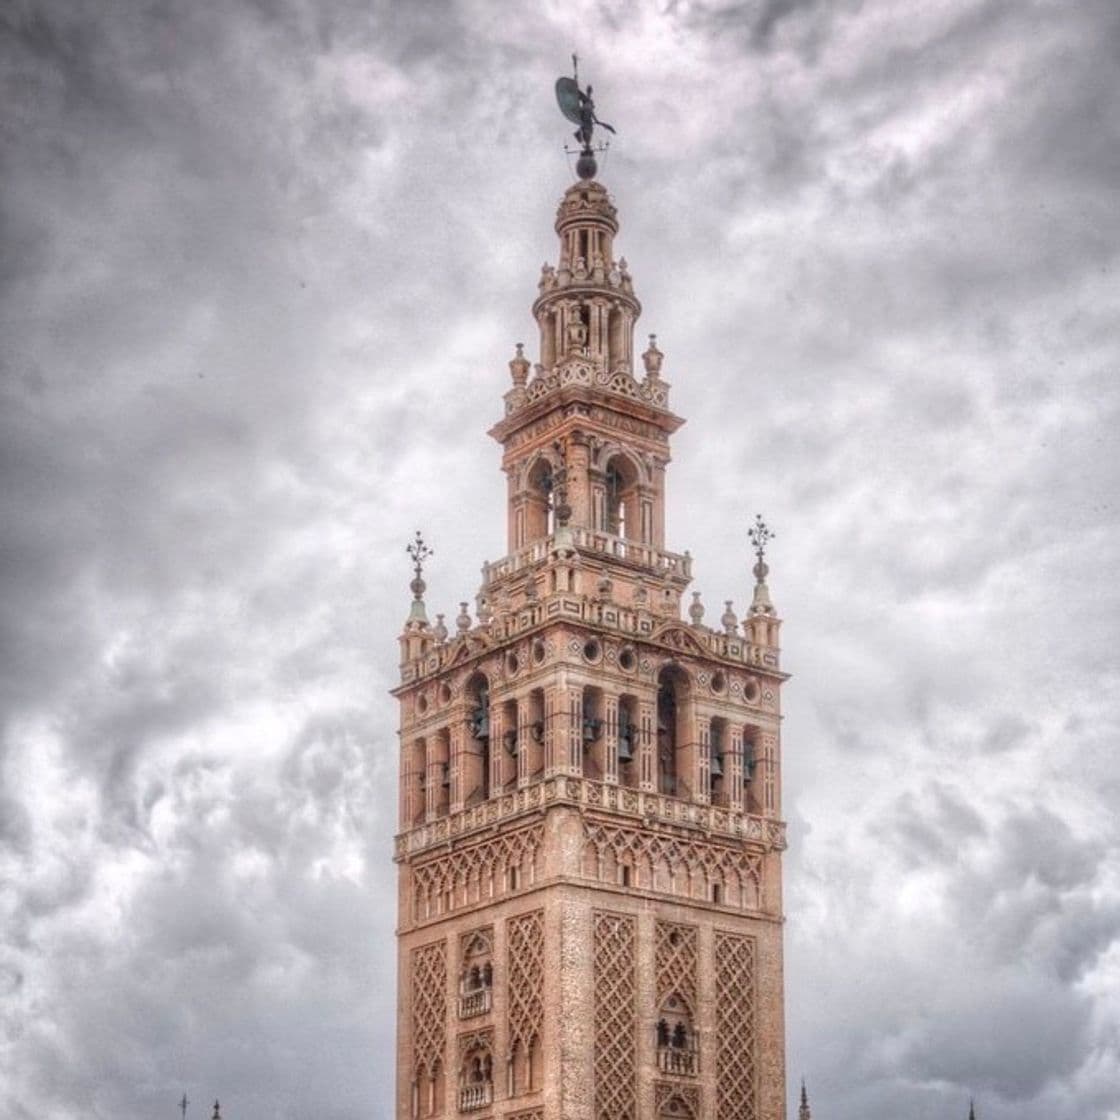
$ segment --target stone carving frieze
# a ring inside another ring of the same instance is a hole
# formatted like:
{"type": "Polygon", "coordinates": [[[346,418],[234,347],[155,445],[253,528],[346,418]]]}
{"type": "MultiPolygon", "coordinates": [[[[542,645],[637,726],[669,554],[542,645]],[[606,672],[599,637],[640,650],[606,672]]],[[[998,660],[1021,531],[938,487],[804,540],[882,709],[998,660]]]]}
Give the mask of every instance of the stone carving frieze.
{"type": "Polygon", "coordinates": [[[711,900],[713,886],[720,886],[720,904],[733,909],[761,910],[763,906],[762,887],[762,859],[759,853],[702,840],[695,840],[584,818],[585,847],[582,870],[587,877],[610,883],[619,882],[618,868],[630,867],[636,877],[633,885],[691,899],[711,900]]]}
{"type": "Polygon", "coordinates": [[[549,370],[540,369],[527,386],[522,408],[565,388],[572,387],[596,388],[661,409],[668,409],[668,386],[665,382],[648,378],[639,382],[629,373],[620,369],[612,371],[597,367],[590,359],[578,355],[568,357],[549,370]]]}

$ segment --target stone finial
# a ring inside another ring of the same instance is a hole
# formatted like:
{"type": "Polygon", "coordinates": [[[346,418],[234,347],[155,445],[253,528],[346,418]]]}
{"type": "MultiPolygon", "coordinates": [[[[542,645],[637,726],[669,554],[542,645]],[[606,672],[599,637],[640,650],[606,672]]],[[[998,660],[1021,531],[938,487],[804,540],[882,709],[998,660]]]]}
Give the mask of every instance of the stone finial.
{"type": "Polygon", "coordinates": [[[220,1105],[218,1100],[215,1100],[213,1110],[212,1116],[211,1120],[221,1120],[220,1111],[220,1105]]]}
{"type": "Polygon", "coordinates": [[[518,388],[522,388],[526,385],[531,364],[524,356],[524,344],[519,342],[516,346],[516,352],[514,358],[510,360],[509,365],[513,385],[518,388]]]}
{"type": "Polygon", "coordinates": [[[470,630],[472,625],[472,621],[471,616],[468,610],[468,603],[464,601],[460,603],[460,612],[456,619],[457,632],[464,633],[470,630]]]}
{"type": "Polygon", "coordinates": [[[691,621],[694,626],[700,626],[704,617],[705,609],[701,601],[701,592],[695,590],[692,594],[692,602],[689,607],[689,614],[691,621]]]}
{"type": "Polygon", "coordinates": [[[486,595],[481,592],[476,596],[476,616],[480,624],[484,626],[489,624],[493,614],[490,603],[486,595]]]}
{"type": "Polygon", "coordinates": [[[448,637],[448,629],[444,621],[445,615],[441,613],[437,613],[436,618],[436,623],[433,629],[433,635],[438,643],[442,643],[446,641],[448,637]]]}
{"type": "Polygon", "coordinates": [[[768,542],[776,536],[765,523],[760,514],[756,514],[755,522],[748,534],[756,555],[756,562],[752,569],[756,581],[750,610],[752,614],[773,614],[774,610],[766,580],[769,568],[764,559],[768,542]]]}
{"type": "Polygon", "coordinates": [[[725,633],[730,636],[736,634],[738,629],[738,620],[733,608],[733,600],[727,600],[725,603],[725,609],[721,617],[720,621],[725,633]]]}
{"type": "Polygon", "coordinates": [[[659,378],[664,355],[656,346],[656,334],[649,334],[649,347],[642,356],[643,363],[648,377],[652,379],[659,378]]]}
{"type": "Polygon", "coordinates": [[[976,1120],[974,1106],[974,1101],[970,1097],[969,1114],[968,1120],[976,1120]]]}

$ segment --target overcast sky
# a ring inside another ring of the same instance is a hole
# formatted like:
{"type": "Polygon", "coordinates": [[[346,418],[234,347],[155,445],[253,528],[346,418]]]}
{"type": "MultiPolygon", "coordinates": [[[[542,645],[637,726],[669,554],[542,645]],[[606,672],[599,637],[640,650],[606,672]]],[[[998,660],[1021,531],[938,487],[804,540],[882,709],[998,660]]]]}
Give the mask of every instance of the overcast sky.
{"type": "Polygon", "coordinates": [[[394,1066],[395,639],[409,602],[405,541],[420,526],[432,542],[428,606],[452,616],[505,545],[499,450],[484,433],[499,416],[515,341],[538,350],[529,311],[541,263],[558,255],[550,223],[571,174],[551,85],[578,49],[602,116],[619,130],[599,175],[614,193],[646,331],[657,331],[682,428],[669,476],[669,547],[690,550],[710,621],[750,600],[748,520],[760,510],[778,534],[769,555],[788,671],[785,748],[788,1063],[791,1087],[806,1076],[817,1120],[962,1120],[974,1095],[981,1120],[1103,1120],[1120,1117],[1120,782],[1118,693],[1120,426],[1120,10],[1114,0],[785,0],[502,4],[323,0],[13,2],[0,15],[0,509],[0,709],[0,1114],[13,1120],[174,1118],[184,1090],[196,1120],[217,1095],[227,1120],[389,1120],[394,1066]]]}

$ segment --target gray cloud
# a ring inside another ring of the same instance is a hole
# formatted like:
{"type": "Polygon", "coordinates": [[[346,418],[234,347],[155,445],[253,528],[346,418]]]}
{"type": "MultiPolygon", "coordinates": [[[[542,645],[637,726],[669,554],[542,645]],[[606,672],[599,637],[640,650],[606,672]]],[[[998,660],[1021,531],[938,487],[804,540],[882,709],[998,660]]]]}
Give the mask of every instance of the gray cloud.
{"type": "Polygon", "coordinates": [[[179,1097],[221,1097],[228,1115],[390,1115],[393,1024],[394,636],[408,606],[403,543],[419,524],[435,541],[428,606],[452,615],[503,546],[502,480],[486,429],[497,417],[514,340],[536,349],[528,310],[566,173],[550,84],[578,49],[602,110],[621,130],[602,172],[620,204],[621,239],[687,425],[674,440],[670,546],[691,548],[709,615],[730,595],[741,612],[751,589],[744,521],[759,508],[777,528],[770,585],[785,618],[788,855],[790,1073],[806,1073],[818,1113],[839,1118],[964,1115],[971,1094],[988,1120],[1104,1120],[1118,1109],[1116,737],[1116,450],[1116,11],[1106,0],[1069,5],[577,4],[496,12],[476,4],[288,3],[225,6],[27,3],[0,17],[1,473],[0,717],[0,1111],[13,1117],[155,1115],[179,1097]]]}

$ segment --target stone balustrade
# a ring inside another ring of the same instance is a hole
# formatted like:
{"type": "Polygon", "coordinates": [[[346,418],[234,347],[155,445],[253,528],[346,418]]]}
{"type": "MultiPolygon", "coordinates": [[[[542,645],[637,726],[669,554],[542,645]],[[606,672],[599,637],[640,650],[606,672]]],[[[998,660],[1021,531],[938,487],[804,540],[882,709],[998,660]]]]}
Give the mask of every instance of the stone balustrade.
{"type": "Polygon", "coordinates": [[[459,998],[459,1018],[464,1019],[488,1013],[491,1008],[491,988],[482,988],[462,994],[459,998]]]}
{"type": "Polygon", "coordinates": [[[668,1046],[670,1047],[659,1047],[657,1051],[657,1065],[660,1072],[681,1076],[697,1076],[699,1067],[697,1051],[668,1046]]]}
{"type": "Polygon", "coordinates": [[[557,548],[573,547],[580,551],[596,553],[625,561],[663,573],[691,579],[691,556],[658,549],[648,544],[585,528],[569,526],[549,536],[533,542],[527,546],[497,561],[488,564],[485,569],[485,586],[488,587],[525,568],[543,562],[557,548]]]}
{"type": "Polygon", "coordinates": [[[487,1082],[481,1084],[465,1086],[459,1089],[459,1110],[463,1112],[477,1110],[489,1106],[493,1099],[493,1088],[491,1083],[487,1082]]]}
{"type": "Polygon", "coordinates": [[[554,775],[522,788],[497,796],[456,813],[434,819],[396,838],[396,859],[402,860],[447,841],[553,804],[570,804],[610,810],[645,822],[658,822],[780,850],[786,847],[785,823],[727,808],[688,801],[658,792],[641,790],[569,775],[554,775]]]}

